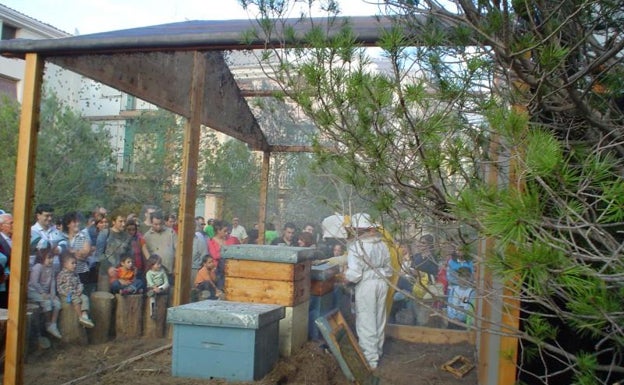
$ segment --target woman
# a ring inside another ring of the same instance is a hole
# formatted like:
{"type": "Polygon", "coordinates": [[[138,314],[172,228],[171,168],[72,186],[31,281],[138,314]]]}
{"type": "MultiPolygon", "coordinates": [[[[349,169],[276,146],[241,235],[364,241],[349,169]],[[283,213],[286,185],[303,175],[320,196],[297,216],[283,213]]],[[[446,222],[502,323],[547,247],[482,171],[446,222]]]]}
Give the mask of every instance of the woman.
{"type": "Polygon", "coordinates": [[[80,230],[80,221],[77,211],[67,213],[63,216],[61,224],[62,228],[62,235],[67,243],[68,247],[65,253],[74,256],[77,264],[75,272],[77,273],[81,283],[84,285],[87,292],[86,295],[93,289],[93,285],[90,285],[90,264],[88,258],[91,253],[91,246],[90,237],[84,232],[80,230]]]}
{"type": "Polygon", "coordinates": [[[131,253],[133,257],[134,266],[137,271],[137,277],[140,279],[144,279],[145,267],[144,259],[142,251],[143,238],[142,234],[138,230],[138,223],[133,219],[131,219],[126,222],[125,227],[126,231],[130,237],[130,243],[131,253]]]}
{"type": "Polygon", "coordinates": [[[214,235],[208,242],[208,250],[210,255],[213,259],[216,267],[217,281],[217,287],[219,290],[223,290],[224,280],[224,263],[221,257],[221,250],[222,246],[236,244],[237,239],[234,237],[229,237],[227,224],[222,221],[218,220],[213,222],[214,235]]]}

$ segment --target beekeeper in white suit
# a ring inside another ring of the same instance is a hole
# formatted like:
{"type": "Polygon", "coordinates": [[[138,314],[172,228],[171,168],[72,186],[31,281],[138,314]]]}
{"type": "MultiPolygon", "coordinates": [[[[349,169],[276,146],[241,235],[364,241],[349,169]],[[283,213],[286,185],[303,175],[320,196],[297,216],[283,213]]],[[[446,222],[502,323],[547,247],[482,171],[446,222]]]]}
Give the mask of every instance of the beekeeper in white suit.
{"type": "Polygon", "coordinates": [[[344,279],[355,284],[356,329],[360,346],[367,361],[372,369],[377,368],[378,362],[383,351],[384,337],[384,331],[386,323],[386,298],[388,291],[388,285],[386,281],[393,273],[389,250],[368,214],[360,213],[351,216],[351,227],[356,231],[356,236],[348,246],[347,267],[344,279]]]}

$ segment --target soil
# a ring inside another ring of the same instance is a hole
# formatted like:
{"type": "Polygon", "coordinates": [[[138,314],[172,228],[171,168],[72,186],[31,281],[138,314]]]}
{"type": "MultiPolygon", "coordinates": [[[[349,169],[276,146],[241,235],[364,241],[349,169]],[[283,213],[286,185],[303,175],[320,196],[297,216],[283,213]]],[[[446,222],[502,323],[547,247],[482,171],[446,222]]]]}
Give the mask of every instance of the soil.
{"type": "MultiPolygon", "coordinates": [[[[116,341],[105,344],[81,347],[75,346],[65,346],[55,341],[50,348],[33,352],[28,355],[25,371],[25,384],[48,385],[57,385],[66,383],[86,375],[95,374],[71,384],[97,384],[110,385],[122,383],[142,385],[166,384],[171,385],[223,385],[232,383],[217,379],[206,380],[171,377],[172,350],[169,348],[119,367],[115,366],[121,362],[170,344],[170,339],[140,339],[116,341]],[[107,368],[98,374],[94,372],[107,368]]],[[[374,373],[380,380],[379,384],[398,385],[411,385],[415,383],[429,385],[477,385],[476,369],[471,370],[464,378],[457,379],[452,374],[441,369],[442,365],[458,355],[464,356],[471,362],[475,362],[475,347],[468,344],[439,345],[416,344],[388,338],[385,345],[384,354],[378,368],[374,373]]],[[[273,370],[262,379],[254,382],[238,382],[237,385],[277,385],[290,384],[323,385],[344,385],[351,384],[341,371],[337,361],[323,342],[309,342],[291,357],[280,359],[273,370]]]]}

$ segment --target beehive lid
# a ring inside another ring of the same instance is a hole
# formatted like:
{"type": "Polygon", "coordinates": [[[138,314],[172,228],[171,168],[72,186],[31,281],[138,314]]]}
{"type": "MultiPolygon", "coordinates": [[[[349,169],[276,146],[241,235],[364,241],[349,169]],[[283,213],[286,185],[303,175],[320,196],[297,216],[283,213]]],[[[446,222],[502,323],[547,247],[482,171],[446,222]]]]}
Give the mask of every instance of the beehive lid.
{"type": "Polygon", "coordinates": [[[278,321],[285,317],[285,311],[283,306],[278,305],[249,303],[215,300],[206,300],[170,308],[167,311],[167,323],[176,324],[215,326],[252,329],[258,329],[268,324],[278,321]]]}
{"type": "Polygon", "coordinates": [[[222,251],[222,257],[228,259],[236,259],[295,264],[303,261],[320,259],[324,257],[323,253],[317,249],[300,247],[243,244],[224,247],[222,251]]]}
{"type": "Polygon", "coordinates": [[[326,262],[318,265],[313,265],[311,268],[311,280],[322,281],[331,280],[335,275],[339,273],[340,269],[340,266],[326,262]]]}

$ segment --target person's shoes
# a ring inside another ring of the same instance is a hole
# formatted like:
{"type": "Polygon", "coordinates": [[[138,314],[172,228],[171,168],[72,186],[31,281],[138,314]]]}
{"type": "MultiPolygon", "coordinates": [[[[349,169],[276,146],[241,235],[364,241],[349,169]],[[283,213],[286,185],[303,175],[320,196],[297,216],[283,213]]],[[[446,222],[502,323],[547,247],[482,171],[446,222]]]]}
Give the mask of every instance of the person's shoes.
{"type": "Polygon", "coordinates": [[[124,288],[120,290],[119,293],[123,296],[131,294],[130,290],[128,288],[124,288]]]}
{"type": "Polygon", "coordinates": [[[135,294],[137,291],[136,287],[135,287],[131,285],[127,287],[128,294],[135,294]]]}
{"type": "Polygon", "coordinates": [[[53,336],[61,340],[62,336],[60,333],[56,324],[51,324],[46,327],[46,331],[53,336]]]}
{"type": "Polygon", "coordinates": [[[93,322],[87,315],[84,315],[79,318],[79,320],[80,324],[84,326],[86,328],[92,328],[94,327],[94,323],[93,322]]]}

